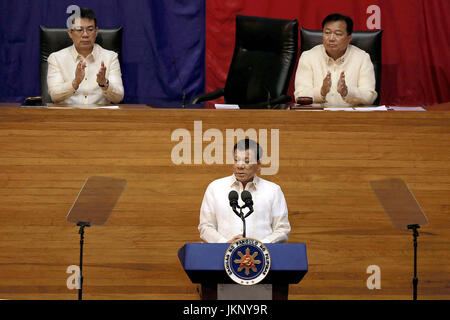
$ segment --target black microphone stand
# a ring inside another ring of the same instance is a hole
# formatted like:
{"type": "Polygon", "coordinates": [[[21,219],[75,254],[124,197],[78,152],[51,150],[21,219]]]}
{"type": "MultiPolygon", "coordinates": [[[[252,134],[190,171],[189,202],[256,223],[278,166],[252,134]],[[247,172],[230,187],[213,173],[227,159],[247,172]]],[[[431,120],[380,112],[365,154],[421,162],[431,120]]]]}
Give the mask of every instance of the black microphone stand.
{"type": "Polygon", "coordinates": [[[412,230],[413,230],[413,236],[414,256],[414,274],[412,284],[413,282],[413,300],[417,300],[417,289],[418,285],[417,270],[417,238],[419,235],[417,229],[421,227],[417,224],[407,225],[407,229],[412,230]]]}
{"type": "Polygon", "coordinates": [[[245,239],[246,235],[246,224],[245,217],[243,213],[242,209],[246,207],[244,206],[242,207],[240,207],[240,217],[243,223],[243,236],[245,239]]]}
{"type": "Polygon", "coordinates": [[[243,222],[243,236],[245,239],[246,235],[246,223],[245,219],[254,211],[252,206],[249,206],[245,205],[240,209],[241,211],[241,218],[243,222]],[[244,214],[242,210],[247,207],[249,208],[249,212],[244,216],[244,214]]]}
{"type": "Polygon", "coordinates": [[[80,271],[80,281],[79,283],[80,287],[78,290],[78,300],[82,300],[83,277],[82,273],[83,257],[84,234],[84,228],[90,226],[90,222],[78,222],[76,226],[80,226],[79,232],[80,236],[80,263],[79,267],[80,271]]]}
{"type": "Polygon", "coordinates": [[[242,220],[243,224],[243,236],[245,239],[246,235],[246,223],[245,219],[254,211],[252,207],[245,205],[241,206],[237,205],[237,206],[232,208],[235,214],[242,220]],[[244,216],[243,209],[247,208],[248,207],[250,211],[246,214],[244,216]],[[235,209],[238,208],[239,208],[239,212],[235,209]]]}

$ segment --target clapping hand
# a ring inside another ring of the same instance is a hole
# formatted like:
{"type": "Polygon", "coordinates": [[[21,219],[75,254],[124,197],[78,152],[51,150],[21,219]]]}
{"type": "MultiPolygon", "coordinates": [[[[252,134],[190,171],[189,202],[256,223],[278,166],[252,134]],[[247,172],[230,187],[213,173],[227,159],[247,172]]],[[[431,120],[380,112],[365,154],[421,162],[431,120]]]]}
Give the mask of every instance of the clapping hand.
{"type": "Polygon", "coordinates": [[[331,79],[331,75],[330,71],[328,71],[326,76],[323,81],[323,84],[321,90],[321,94],[324,98],[327,95],[330,90],[332,83],[331,79]]]}
{"type": "Polygon", "coordinates": [[[337,89],[338,93],[344,98],[346,97],[348,93],[348,89],[346,85],[345,79],[345,75],[342,71],[338,82],[337,89]]]}
{"type": "Polygon", "coordinates": [[[85,76],[86,61],[80,61],[77,65],[75,73],[75,78],[72,83],[72,87],[73,86],[76,91],[83,80],[85,76]]]}
{"type": "Polygon", "coordinates": [[[103,61],[101,63],[101,67],[98,73],[97,74],[97,82],[100,86],[104,86],[106,83],[106,68],[103,61]]]}

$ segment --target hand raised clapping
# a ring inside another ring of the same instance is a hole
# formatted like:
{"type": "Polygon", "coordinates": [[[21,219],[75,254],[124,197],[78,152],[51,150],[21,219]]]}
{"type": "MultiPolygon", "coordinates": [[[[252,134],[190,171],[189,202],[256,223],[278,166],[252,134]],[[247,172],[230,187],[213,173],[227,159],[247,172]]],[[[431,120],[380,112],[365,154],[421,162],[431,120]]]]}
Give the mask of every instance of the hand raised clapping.
{"type": "Polygon", "coordinates": [[[348,93],[348,89],[346,85],[345,79],[345,75],[342,71],[338,82],[337,89],[338,93],[344,98],[346,97],[348,93]]]}
{"type": "Polygon", "coordinates": [[[72,85],[75,90],[77,90],[80,84],[83,80],[85,76],[86,61],[80,61],[77,65],[75,72],[75,78],[72,83],[72,85]]]}
{"type": "Polygon", "coordinates": [[[105,66],[103,60],[101,63],[101,67],[98,73],[97,74],[97,83],[101,86],[105,86],[106,82],[107,82],[106,77],[106,72],[107,68],[105,66]]]}

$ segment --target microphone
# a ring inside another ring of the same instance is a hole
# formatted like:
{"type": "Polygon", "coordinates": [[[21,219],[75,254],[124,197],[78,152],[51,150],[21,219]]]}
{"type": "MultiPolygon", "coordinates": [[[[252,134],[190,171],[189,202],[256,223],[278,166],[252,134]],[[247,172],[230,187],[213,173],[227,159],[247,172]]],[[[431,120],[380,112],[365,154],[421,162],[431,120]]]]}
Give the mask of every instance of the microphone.
{"type": "Polygon", "coordinates": [[[244,218],[248,217],[254,211],[253,208],[253,203],[252,196],[250,192],[246,190],[243,190],[241,194],[241,198],[242,200],[245,204],[243,208],[245,207],[249,208],[249,212],[246,214],[244,218]]]}
{"type": "Polygon", "coordinates": [[[235,214],[242,220],[243,224],[243,236],[245,239],[246,235],[246,225],[245,218],[249,216],[254,211],[253,208],[253,202],[252,197],[250,192],[245,190],[241,193],[241,199],[244,201],[245,205],[241,207],[238,203],[238,197],[239,199],[238,193],[234,190],[230,191],[230,192],[228,196],[230,205],[232,208],[235,214]],[[248,209],[249,207],[249,212],[244,216],[242,209],[247,207],[248,209]],[[240,211],[240,214],[237,210],[238,207],[240,211]]]}
{"type": "Polygon", "coordinates": [[[245,206],[250,208],[251,207],[253,206],[253,202],[251,193],[249,191],[245,190],[241,192],[241,198],[245,204],[245,206]]]}
{"type": "Polygon", "coordinates": [[[235,214],[241,217],[241,216],[236,209],[238,206],[239,208],[238,201],[238,194],[236,191],[232,190],[229,194],[228,196],[230,205],[232,208],[235,214]]]}
{"type": "Polygon", "coordinates": [[[186,93],[184,85],[182,81],[181,80],[180,75],[178,71],[178,69],[175,62],[175,59],[171,59],[171,63],[172,63],[175,69],[177,78],[182,90],[182,108],[185,108],[186,106],[186,93]]]}

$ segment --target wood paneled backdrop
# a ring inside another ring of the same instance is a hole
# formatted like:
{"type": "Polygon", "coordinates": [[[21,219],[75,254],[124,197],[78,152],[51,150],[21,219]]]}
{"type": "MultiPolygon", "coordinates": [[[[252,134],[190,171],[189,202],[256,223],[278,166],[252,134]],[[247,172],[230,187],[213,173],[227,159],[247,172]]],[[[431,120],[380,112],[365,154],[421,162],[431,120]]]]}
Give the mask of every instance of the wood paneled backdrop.
{"type": "Polygon", "coordinates": [[[418,255],[419,299],[450,299],[450,112],[333,112],[193,110],[67,110],[0,108],[0,299],[77,299],[77,291],[66,288],[67,267],[79,263],[79,229],[66,221],[66,216],[86,178],[97,175],[125,178],[129,183],[107,225],[86,228],[84,258],[84,299],[199,299],[196,285],[190,283],[177,258],[177,251],[185,242],[200,242],[197,229],[199,209],[206,186],[211,180],[230,174],[232,169],[226,165],[174,165],[170,157],[172,148],[171,133],[179,127],[193,132],[194,120],[202,121],[204,131],[211,128],[224,129],[279,129],[280,167],[278,174],[266,178],[281,185],[288,203],[292,232],[288,241],[306,243],[310,270],[300,284],[290,286],[289,299],[412,299],[413,248],[411,231],[394,228],[369,186],[369,180],[396,177],[406,181],[429,219],[429,225],[420,229],[418,255]],[[381,290],[368,290],[366,268],[377,264],[381,269],[381,290]]]}

